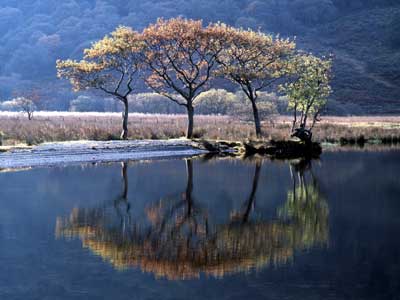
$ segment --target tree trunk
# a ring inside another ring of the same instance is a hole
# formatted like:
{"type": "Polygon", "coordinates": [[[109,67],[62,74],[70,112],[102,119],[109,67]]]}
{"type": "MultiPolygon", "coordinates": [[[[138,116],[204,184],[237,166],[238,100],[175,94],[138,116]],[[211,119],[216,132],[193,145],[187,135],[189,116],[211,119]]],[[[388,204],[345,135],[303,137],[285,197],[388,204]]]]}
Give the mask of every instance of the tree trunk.
{"type": "Polygon", "coordinates": [[[187,183],[185,194],[186,199],[187,203],[187,216],[191,216],[192,212],[192,207],[193,203],[192,202],[193,182],[193,168],[192,161],[189,159],[187,159],[186,162],[187,183]]]}
{"type": "Polygon", "coordinates": [[[128,101],[129,100],[125,99],[122,101],[124,105],[123,120],[122,128],[121,139],[126,140],[127,140],[128,134],[128,120],[129,112],[128,105],[128,101]]]}
{"type": "Polygon", "coordinates": [[[121,173],[123,181],[123,189],[122,198],[126,200],[127,200],[128,194],[128,172],[127,174],[128,168],[128,164],[127,162],[123,162],[122,165],[122,169],[121,173]]]}
{"type": "Polygon", "coordinates": [[[247,200],[247,206],[242,218],[242,224],[244,224],[248,222],[251,211],[252,210],[254,206],[255,196],[257,191],[260,174],[261,168],[262,165],[260,160],[256,160],[255,174],[254,172],[252,187],[251,192],[248,199],[247,200]]]}
{"type": "Polygon", "coordinates": [[[261,138],[262,134],[261,128],[261,124],[259,116],[258,108],[257,107],[256,102],[254,99],[250,99],[250,100],[252,104],[253,113],[255,125],[256,134],[257,138],[261,138]]]}
{"type": "Polygon", "coordinates": [[[294,132],[297,121],[297,103],[295,103],[293,115],[293,120],[291,132],[293,133],[294,132]]]}
{"type": "Polygon", "coordinates": [[[193,135],[194,119],[194,108],[191,102],[188,102],[187,106],[188,120],[187,130],[186,137],[189,139],[191,139],[193,135]]]}
{"type": "Polygon", "coordinates": [[[307,118],[308,114],[307,116],[308,113],[306,113],[304,119],[303,120],[303,124],[304,128],[306,128],[307,122],[307,118]]]}

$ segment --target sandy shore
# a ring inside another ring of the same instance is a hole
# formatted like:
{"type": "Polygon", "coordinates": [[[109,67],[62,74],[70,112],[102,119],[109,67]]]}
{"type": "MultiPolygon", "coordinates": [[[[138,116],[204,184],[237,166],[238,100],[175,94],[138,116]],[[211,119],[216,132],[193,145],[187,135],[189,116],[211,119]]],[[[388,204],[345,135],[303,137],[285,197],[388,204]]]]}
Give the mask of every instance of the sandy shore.
{"type": "Polygon", "coordinates": [[[80,163],[101,162],[110,162],[128,160],[136,160],[162,158],[188,157],[207,153],[208,151],[199,149],[191,140],[178,139],[172,140],[146,140],[124,141],[81,141],[69,142],[47,143],[36,146],[23,148],[11,148],[4,152],[0,153],[0,169],[11,169],[44,166],[56,166],[80,163]]]}

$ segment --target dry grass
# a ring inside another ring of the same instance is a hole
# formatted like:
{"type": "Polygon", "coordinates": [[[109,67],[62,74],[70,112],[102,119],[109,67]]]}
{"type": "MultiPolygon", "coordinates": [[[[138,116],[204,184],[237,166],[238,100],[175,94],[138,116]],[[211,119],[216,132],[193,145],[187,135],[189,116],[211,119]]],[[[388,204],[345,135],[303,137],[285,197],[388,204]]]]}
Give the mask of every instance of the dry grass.
{"type": "MultiPolygon", "coordinates": [[[[0,129],[3,133],[3,144],[10,145],[20,143],[35,144],[52,141],[80,140],[84,139],[93,140],[110,140],[119,138],[121,126],[121,115],[117,113],[37,113],[31,122],[23,114],[15,113],[0,113],[0,129]]],[[[361,140],[380,140],[386,142],[395,142],[400,141],[400,117],[326,117],[314,130],[315,140],[323,142],[341,143],[356,143],[361,140]]],[[[184,136],[186,125],[186,115],[165,115],[131,114],[129,121],[129,139],[159,139],[178,138],[184,136]]],[[[243,140],[255,138],[253,124],[225,116],[196,116],[195,121],[195,137],[214,139],[243,140]]],[[[282,139],[288,139],[290,130],[290,117],[277,117],[263,124],[265,134],[265,138],[282,139]]]]}

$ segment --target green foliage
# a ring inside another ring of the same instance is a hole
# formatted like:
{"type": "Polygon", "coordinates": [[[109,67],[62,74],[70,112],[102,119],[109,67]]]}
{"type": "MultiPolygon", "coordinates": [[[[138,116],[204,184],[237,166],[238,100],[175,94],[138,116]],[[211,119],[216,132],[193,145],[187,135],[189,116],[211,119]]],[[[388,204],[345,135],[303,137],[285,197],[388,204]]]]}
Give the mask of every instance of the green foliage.
{"type": "MultiPolygon", "coordinates": [[[[262,120],[266,120],[271,117],[278,114],[278,105],[282,100],[282,98],[277,96],[272,93],[263,92],[259,92],[257,103],[258,110],[260,119],[262,120]]],[[[252,112],[252,108],[248,99],[244,92],[237,92],[236,94],[237,100],[230,115],[238,116],[241,120],[252,121],[253,119],[252,112]]]]}
{"type": "Polygon", "coordinates": [[[170,101],[167,98],[156,93],[140,93],[138,94],[132,94],[129,98],[129,106],[131,112],[144,113],[170,114],[176,114],[185,112],[184,108],[170,101]]]}
{"type": "Polygon", "coordinates": [[[318,241],[327,240],[328,232],[328,223],[329,209],[326,201],[321,194],[317,186],[313,184],[300,183],[294,190],[288,191],[287,200],[284,206],[278,210],[278,215],[282,218],[293,222],[302,229],[302,234],[296,236],[301,238],[300,243],[305,245],[306,248],[316,244],[318,241]]]}
{"type": "Polygon", "coordinates": [[[225,115],[230,114],[234,111],[234,107],[238,104],[238,100],[236,95],[225,90],[221,89],[212,89],[202,93],[198,96],[196,104],[196,112],[200,114],[220,114],[225,115]]]}
{"type": "Polygon", "coordinates": [[[122,106],[111,98],[106,98],[104,99],[100,97],[94,97],[81,95],[74,99],[70,103],[69,111],[76,112],[88,112],[92,111],[97,112],[111,112],[118,111],[122,110],[122,106]]]}
{"type": "Polygon", "coordinates": [[[287,96],[289,100],[288,105],[288,109],[294,112],[293,130],[298,121],[301,126],[307,127],[308,116],[312,118],[313,122],[310,128],[311,130],[316,121],[318,121],[318,117],[327,102],[327,99],[331,92],[330,82],[332,61],[329,59],[319,58],[310,54],[299,54],[293,58],[288,66],[288,73],[292,76],[292,80],[281,85],[280,88],[287,96]],[[297,121],[297,116],[298,112],[301,116],[297,121]]]}

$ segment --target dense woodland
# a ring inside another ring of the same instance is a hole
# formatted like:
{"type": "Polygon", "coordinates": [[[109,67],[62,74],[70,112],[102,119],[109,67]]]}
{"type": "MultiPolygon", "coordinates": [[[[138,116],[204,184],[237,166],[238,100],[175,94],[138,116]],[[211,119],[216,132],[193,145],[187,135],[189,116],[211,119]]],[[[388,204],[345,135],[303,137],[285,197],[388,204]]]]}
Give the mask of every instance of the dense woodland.
{"type": "MultiPolygon", "coordinates": [[[[55,62],[57,58],[80,58],[83,49],[121,24],[140,30],[160,17],[168,18],[180,15],[190,18],[203,19],[204,23],[221,21],[233,26],[257,29],[272,33],[279,33],[283,36],[296,37],[297,44],[303,48],[321,54],[333,53],[335,58],[333,87],[335,91],[333,99],[337,103],[346,103],[344,114],[359,113],[394,113],[399,112],[398,104],[400,88],[400,6],[397,0],[346,1],[342,0],[273,0],[255,1],[251,0],[197,1],[137,1],[133,0],[107,1],[83,1],[5,0],[0,5],[0,56],[2,63],[0,67],[0,99],[7,100],[19,95],[29,89],[34,89],[41,97],[41,108],[54,110],[59,109],[66,110],[70,108],[72,100],[80,96],[71,92],[67,84],[56,79],[55,62]]],[[[235,87],[222,83],[215,88],[223,88],[236,93],[235,87]]],[[[144,86],[142,92],[148,92],[144,86]]]]}

